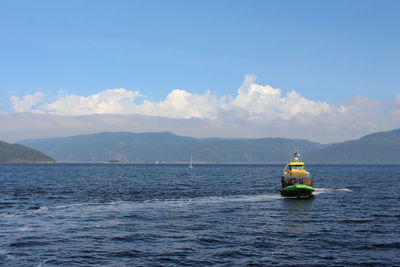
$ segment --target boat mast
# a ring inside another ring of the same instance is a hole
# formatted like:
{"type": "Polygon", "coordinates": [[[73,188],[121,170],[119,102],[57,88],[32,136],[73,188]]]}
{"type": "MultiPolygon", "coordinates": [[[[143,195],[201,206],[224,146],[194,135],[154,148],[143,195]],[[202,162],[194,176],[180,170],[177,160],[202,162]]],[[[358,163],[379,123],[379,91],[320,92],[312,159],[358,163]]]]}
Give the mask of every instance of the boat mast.
{"type": "Polygon", "coordinates": [[[193,168],[192,161],[192,153],[191,155],[189,168],[193,168]]]}

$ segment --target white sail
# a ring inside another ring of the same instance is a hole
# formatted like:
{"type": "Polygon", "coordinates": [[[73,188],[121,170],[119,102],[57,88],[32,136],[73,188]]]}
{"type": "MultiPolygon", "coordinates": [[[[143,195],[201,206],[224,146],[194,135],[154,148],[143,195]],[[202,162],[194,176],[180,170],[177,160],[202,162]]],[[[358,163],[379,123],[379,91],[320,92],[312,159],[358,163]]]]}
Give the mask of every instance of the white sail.
{"type": "Polygon", "coordinates": [[[192,168],[193,168],[192,159],[192,154],[190,160],[190,165],[187,167],[192,168]]]}

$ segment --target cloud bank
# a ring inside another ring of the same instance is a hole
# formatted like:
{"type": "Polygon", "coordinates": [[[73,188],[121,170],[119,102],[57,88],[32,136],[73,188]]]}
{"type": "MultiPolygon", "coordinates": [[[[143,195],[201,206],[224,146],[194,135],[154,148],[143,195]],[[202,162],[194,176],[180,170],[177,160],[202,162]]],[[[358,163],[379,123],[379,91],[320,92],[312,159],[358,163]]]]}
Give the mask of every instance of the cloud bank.
{"type": "Polygon", "coordinates": [[[185,90],[174,89],[162,101],[154,102],[143,97],[140,92],[121,88],[105,90],[89,96],[65,95],[52,102],[46,102],[43,94],[39,92],[32,95],[10,97],[15,113],[0,115],[0,122],[4,126],[0,138],[17,140],[36,137],[62,136],[103,131],[170,131],[179,134],[201,137],[264,137],[273,136],[277,137],[302,138],[322,142],[342,141],[380,130],[387,130],[400,127],[400,94],[392,101],[382,101],[356,96],[336,106],[325,102],[311,100],[294,91],[283,94],[281,89],[255,83],[256,76],[247,74],[235,97],[227,96],[218,97],[210,92],[203,94],[193,94],[185,90]],[[23,128],[30,128],[29,135],[24,134],[23,128]],[[144,98],[142,102],[138,104],[138,98],[144,98]]]}
{"type": "Polygon", "coordinates": [[[253,82],[257,78],[253,75],[247,75],[235,98],[224,96],[219,98],[208,92],[203,95],[198,95],[179,89],[172,90],[163,101],[157,102],[145,100],[140,104],[135,103],[136,99],[142,95],[138,92],[121,88],[105,90],[95,94],[87,96],[69,95],[60,97],[54,102],[35,105],[44,98],[42,93],[37,93],[20,97],[12,95],[11,99],[15,112],[33,112],[64,116],[72,116],[102,114],[121,114],[126,115],[131,114],[184,119],[197,118],[215,120],[220,118],[221,114],[233,113],[234,115],[248,119],[273,118],[288,119],[300,114],[311,115],[318,115],[332,111],[332,107],[327,103],[313,101],[302,97],[298,92],[292,91],[283,96],[281,90],[267,85],[259,85],[253,82]]]}

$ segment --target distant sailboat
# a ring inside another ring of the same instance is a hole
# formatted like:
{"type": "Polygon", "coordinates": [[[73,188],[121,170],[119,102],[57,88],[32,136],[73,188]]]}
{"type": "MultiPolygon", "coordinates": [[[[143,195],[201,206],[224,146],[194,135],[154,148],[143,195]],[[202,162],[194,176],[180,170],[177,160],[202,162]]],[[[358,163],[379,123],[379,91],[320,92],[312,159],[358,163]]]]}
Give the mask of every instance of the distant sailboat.
{"type": "Polygon", "coordinates": [[[188,167],[189,168],[193,168],[192,160],[192,156],[191,154],[190,163],[188,167]]]}

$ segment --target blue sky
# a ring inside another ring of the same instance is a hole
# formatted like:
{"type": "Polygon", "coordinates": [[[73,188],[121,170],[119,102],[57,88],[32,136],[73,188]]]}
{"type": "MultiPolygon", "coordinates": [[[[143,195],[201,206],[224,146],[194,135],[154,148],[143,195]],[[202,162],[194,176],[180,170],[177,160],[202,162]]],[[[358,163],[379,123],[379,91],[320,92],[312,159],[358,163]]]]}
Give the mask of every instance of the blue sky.
{"type": "Polygon", "coordinates": [[[246,74],[256,74],[261,82],[287,90],[295,90],[310,98],[323,101],[338,102],[356,95],[363,95],[374,98],[390,98],[400,90],[398,75],[400,71],[400,2],[396,1],[362,1],[22,1],[2,1],[0,15],[1,44],[0,88],[2,95],[7,97],[14,92],[18,95],[32,92],[39,88],[46,92],[56,92],[61,89],[73,93],[89,94],[106,89],[120,87],[140,90],[145,94],[160,100],[171,89],[180,88],[200,93],[209,89],[217,94],[234,94],[246,74]]]}
{"type": "MultiPolygon", "coordinates": [[[[306,99],[328,103],[337,106],[350,99],[360,96],[379,101],[392,101],[400,92],[400,1],[367,1],[243,1],[80,1],[0,1],[0,112],[11,113],[15,111],[9,97],[31,95],[41,91],[43,102],[50,103],[57,100],[60,94],[86,96],[96,94],[107,89],[122,88],[139,92],[150,101],[163,101],[173,89],[181,89],[194,94],[205,95],[208,90],[217,97],[230,96],[234,98],[247,74],[257,75],[257,84],[268,85],[282,90],[282,95],[294,90],[306,99]]],[[[134,101],[141,102],[144,98],[137,97],[134,101]]]]}

